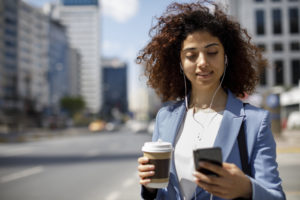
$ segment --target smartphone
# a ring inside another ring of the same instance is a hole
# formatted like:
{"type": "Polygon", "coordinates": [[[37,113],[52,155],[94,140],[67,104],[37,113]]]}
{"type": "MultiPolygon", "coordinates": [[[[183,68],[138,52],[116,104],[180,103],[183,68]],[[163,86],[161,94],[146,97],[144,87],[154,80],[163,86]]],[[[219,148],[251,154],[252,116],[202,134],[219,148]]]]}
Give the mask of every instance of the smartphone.
{"type": "Polygon", "coordinates": [[[211,171],[200,167],[199,164],[200,161],[204,161],[209,162],[215,164],[219,166],[222,166],[222,151],[220,147],[212,147],[210,148],[205,148],[195,149],[193,152],[195,168],[198,171],[207,175],[209,175],[218,176],[218,175],[211,171]]]}

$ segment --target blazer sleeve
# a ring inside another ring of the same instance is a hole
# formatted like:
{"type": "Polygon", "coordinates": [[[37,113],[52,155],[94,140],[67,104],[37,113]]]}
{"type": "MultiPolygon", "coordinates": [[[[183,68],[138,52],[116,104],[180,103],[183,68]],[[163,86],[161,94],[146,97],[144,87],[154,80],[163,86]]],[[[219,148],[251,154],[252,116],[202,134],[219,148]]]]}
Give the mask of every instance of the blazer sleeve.
{"type": "Polygon", "coordinates": [[[254,146],[251,162],[252,177],[250,178],[252,185],[252,200],[264,199],[281,200],[287,199],[286,198],[281,185],[281,180],[279,177],[279,173],[277,169],[278,165],[276,161],[276,144],[273,137],[271,130],[270,114],[265,110],[263,114],[263,119],[260,126],[254,146]]]}
{"type": "MultiPolygon", "coordinates": [[[[166,190],[164,189],[158,189],[153,192],[152,193],[147,190],[144,186],[141,186],[141,196],[143,200],[150,200],[159,199],[163,199],[162,196],[164,196],[166,192],[166,190]]],[[[159,138],[159,128],[160,116],[163,111],[163,108],[161,108],[157,114],[156,116],[156,120],[154,130],[152,137],[152,141],[157,141],[159,138]]]]}

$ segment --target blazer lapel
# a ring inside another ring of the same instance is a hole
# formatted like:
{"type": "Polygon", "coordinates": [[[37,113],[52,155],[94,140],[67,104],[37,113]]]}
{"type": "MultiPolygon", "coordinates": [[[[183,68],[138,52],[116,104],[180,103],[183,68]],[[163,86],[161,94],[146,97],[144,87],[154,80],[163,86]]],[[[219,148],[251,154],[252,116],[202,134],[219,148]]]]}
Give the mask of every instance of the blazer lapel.
{"type": "MultiPolygon", "coordinates": [[[[183,102],[183,104],[177,107],[171,115],[167,123],[168,123],[167,127],[170,127],[168,134],[164,134],[161,139],[164,141],[167,141],[172,143],[173,149],[175,146],[175,144],[176,138],[180,128],[186,112],[186,109],[183,102]]],[[[176,171],[174,159],[172,159],[172,164],[170,169],[170,173],[174,175],[174,177],[169,177],[173,179],[174,180],[169,182],[174,186],[175,190],[176,188],[178,189],[180,188],[179,185],[177,173],[176,171]]],[[[179,189],[178,191],[178,195],[180,195],[179,189]]]]}
{"type": "Polygon", "coordinates": [[[243,104],[240,100],[236,99],[230,91],[228,91],[228,98],[226,108],[223,115],[223,119],[220,126],[214,145],[216,147],[222,147],[223,161],[226,161],[232,149],[235,142],[236,142],[237,138],[243,119],[244,115],[243,109],[243,104]]]}
{"type": "MultiPolygon", "coordinates": [[[[223,162],[226,161],[238,136],[239,130],[243,120],[244,115],[243,104],[240,100],[236,99],[230,91],[228,89],[228,96],[225,110],[224,111],[223,118],[215,141],[213,146],[217,147],[221,147],[222,150],[223,162]]],[[[202,193],[203,189],[199,187],[197,187],[196,192],[197,196],[201,191],[202,193]]]]}

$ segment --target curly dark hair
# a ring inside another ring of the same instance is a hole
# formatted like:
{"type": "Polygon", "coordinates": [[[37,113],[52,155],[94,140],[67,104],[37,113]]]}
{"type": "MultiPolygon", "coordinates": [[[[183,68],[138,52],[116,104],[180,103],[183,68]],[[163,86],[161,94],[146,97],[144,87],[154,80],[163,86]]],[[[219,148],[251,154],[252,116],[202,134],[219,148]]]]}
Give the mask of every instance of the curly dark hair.
{"type": "MultiPolygon", "coordinates": [[[[162,97],[162,101],[175,100],[181,99],[185,96],[184,87],[183,76],[180,70],[180,53],[182,44],[188,35],[196,31],[207,31],[212,35],[219,38],[223,46],[228,59],[228,65],[225,78],[221,86],[225,89],[228,88],[238,97],[244,97],[245,93],[250,94],[254,91],[259,79],[259,75],[262,69],[267,65],[267,61],[263,58],[260,50],[250,42],[251,38],[245,29],[241,28],[240,24],[226,15],[218,5],[208,1],[203,2],[185,3],[173,3],[167,7],[167,9],[163,15],[157,18],[157,24],[152,27],[149,33],[151,40],[139,53],[136,62],[145,66],[145,74],[148,79],[147,83],[150,87],[154,88],[157,94],[162,97]],[[206,6],[209,4],[213,7],[214,12],[206,6]]],[[[188,90],[191,90],[191,84],[188,79],[188,90]]]]}

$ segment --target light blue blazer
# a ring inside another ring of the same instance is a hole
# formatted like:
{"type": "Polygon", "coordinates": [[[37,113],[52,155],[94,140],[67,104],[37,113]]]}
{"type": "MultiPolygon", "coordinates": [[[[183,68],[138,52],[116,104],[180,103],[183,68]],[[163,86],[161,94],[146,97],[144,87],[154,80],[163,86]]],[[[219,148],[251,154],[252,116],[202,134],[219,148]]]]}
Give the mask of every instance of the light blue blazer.
{"type": "MultiPolygon", "coordinates": [[[[250,178],[252,183],[252,200],[280,200],[285,199],[285,195],[282,189],[281,182],[277,169],[276,156],[276,145],[271,130],[269,113],[266,111],[247,104],[244,107],[242,102],[238,99],[228,90],[228,97],[223,117],[214,146],[221,147],[223,156],[223,162],[234,163],[241,169],[241,163],[238,145],[237,138],[242,122],[244,121],[246,140],[249,162],[250,162],[252,177],[250,178]]],[[[152,140],[156,141],[159,139],[170,142],[175,146],[175,140],[186,113],[186,109],[183,101],[179,101],[167,105],[161,108],[158,113],[156,119],[156,124],[152,140]]],[[[167,188],[159,189],[157,195],[157,199],[162,200],[183,200],[180,190],[173,155],[170,172],[170,180],[167,188]]],[[[202,200],[209,199],[210,194],[197,186],[196,191],[197,200],[202,200]]],[[[219,200],[222,198],[214,197],[219,200]]]]}

